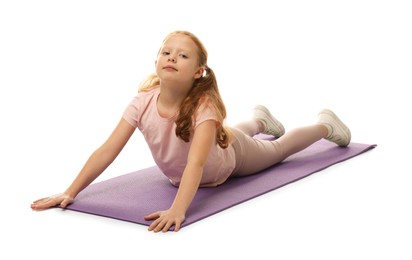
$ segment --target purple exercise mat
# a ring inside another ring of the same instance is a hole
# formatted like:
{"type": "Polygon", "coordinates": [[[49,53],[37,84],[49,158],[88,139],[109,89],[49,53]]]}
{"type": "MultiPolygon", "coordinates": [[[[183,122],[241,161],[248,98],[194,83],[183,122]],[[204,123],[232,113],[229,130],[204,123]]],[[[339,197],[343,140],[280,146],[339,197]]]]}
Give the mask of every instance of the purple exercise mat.
{"type": "MultiPolygon", "coordinates": [[[[257,174],[251,176],[229,179],[226,183],[214,188],[200,188],[186,214],[186,219],[182,226],[183,227],[233,206],[288,184],[303,178],[332,165],[358,155],[375,147],[375,145],[352,143],[347,147],[343,148],[324,140],[320,140],[306,149],[290,157],[281,163],[271,167],[257,174]]],[[[144,216],[157,211],[168,209],[174,199],[177,190],[160,171],[157,165],[93,184],[84,189],[76,198],[73,204],[66,207],[71,210],[108,217],[145,225],[150,225],[151,221],[144,221],[144,216]]]]}

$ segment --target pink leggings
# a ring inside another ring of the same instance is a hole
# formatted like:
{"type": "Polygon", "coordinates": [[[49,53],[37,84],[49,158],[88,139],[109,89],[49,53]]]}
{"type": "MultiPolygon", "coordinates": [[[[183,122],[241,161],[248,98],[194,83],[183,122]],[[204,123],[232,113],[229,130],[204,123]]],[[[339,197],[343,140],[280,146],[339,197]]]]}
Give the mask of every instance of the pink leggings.
{"type": "Polygon", "coordinates": [[[297,128],[291,131],[289,131],[279,138],[272,141],[255,139],[253,136],[259,133],[259,125],[254,121],[249,121],[237,125],[231,129],[234,136],[234,140],[232,144],[235,151],[236,165],[234,170],[231,176],[240,176],[251,175],[282,161],[289,156],[302,150],[324,137],[322,126],[318,124],[297,128]]]}

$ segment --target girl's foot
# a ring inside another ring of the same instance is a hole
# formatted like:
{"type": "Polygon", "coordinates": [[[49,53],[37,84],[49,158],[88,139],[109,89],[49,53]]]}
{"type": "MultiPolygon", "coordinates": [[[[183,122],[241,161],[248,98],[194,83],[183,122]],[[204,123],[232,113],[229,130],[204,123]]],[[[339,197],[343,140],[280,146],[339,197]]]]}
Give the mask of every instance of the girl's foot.
{"type": "Polygon", "coordinates": [[[278,138],[278,137],[282,136],[285,132],[284,125],[275,118],[265,106],[261,105],[257,105],[254,109],[253,114],[253,118],[258,120],[262,122],[264,126],[264,131],[261,133],[265,134],[272,135],[278,138]]]}
{"type": "Polygon", "coordinates": [[[345,147],[343,146],[348,146],[351,140],[351,133],[349,129],[331,110],[327,109],[323,109],[318,113],[319,120],[318,122],[326,126],[328,130],[328,134],[325,138],[325,139],[335,143],[340,146],[345,147]]]}

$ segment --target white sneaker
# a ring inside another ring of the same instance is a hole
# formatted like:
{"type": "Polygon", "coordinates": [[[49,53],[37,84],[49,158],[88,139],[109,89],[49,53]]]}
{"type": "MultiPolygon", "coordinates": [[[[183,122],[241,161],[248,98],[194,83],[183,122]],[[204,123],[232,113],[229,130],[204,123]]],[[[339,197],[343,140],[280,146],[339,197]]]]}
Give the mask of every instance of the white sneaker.
{"type": "Polygon", "coordinates": [[[265,106],[261,105],[257,105],[254,109],[253,114],[253,118],[256,119],[260,120],[264,124],[265,128],[263,132],[261,133],[271,135],[278,137],[282,136],[285,132],[284,125],[275,118],[265,106]]]}
{"type": "Polygon", "coordinates": [[[349,145],[351,138],[351,133],[349,129],[331,110],[327,109],[323,109],[318,113],[319,120],[318,122],[324,125],[328,128],[328,134],[326,138],[325,139],[335,143],[340,146],[344,147],[349,145]]]}

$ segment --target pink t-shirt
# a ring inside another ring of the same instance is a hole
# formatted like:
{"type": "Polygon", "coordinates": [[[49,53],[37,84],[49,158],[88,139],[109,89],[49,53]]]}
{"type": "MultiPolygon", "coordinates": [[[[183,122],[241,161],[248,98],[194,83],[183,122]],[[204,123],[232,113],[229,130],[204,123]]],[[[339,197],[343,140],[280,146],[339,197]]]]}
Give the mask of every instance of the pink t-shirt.
{"type": "MultiPolygon", "coordinates": [[[[176,136],[175,132],[176,126],[175,122],[177,115],[170,118],[164,118],[159,115],[156,104],[160,93],[160,88],[156,88],[147,92],[141,92],[135,97],[124,111],[123,118],[133,126],[141,131],[150,149],[156,163],[163,173],[168,177],[172,184],[178,186],[181,180],[183,172],[186,166],[188,154],[193,134],[191,134],[190,142],[186,142],[176,136]]],[[[216,186],[223,183],[230,175],[235,167],[235,155],[232,145],[223,150],[216,142],[210,151],[204,168],[200,186],[203,187],[216,186]]],[[[204,106],[199,109],[195,116],[195,127],[208,120],[216,120],[216,116],[214,110],[204,106]]]]}

